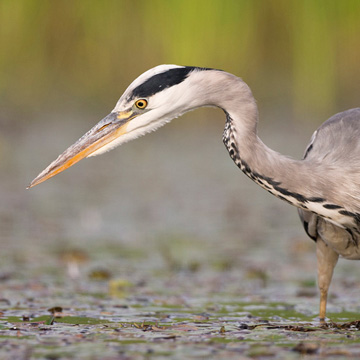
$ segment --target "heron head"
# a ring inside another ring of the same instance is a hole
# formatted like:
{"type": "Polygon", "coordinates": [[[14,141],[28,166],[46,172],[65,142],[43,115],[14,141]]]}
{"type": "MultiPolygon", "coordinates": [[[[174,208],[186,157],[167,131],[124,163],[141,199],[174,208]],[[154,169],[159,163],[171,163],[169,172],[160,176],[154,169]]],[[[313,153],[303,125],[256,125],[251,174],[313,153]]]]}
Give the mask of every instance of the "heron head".
{"type": "Polygon", "coordinates": [[[124,143],[157,129],[174,118],[201,105],[199,101],[199,96],[193,96],[196,91],[194,84],[199,81],[190,81],[190,77],[196,77],[196,73],[209,69],[171,65],[160,65],[145,72],[132,82],[123,94],[110,114],[104,118],[66,150],[31,182],[29,188],[34,186],[56,175],[86,157],[94,156],[110,150],[124,143]]]}

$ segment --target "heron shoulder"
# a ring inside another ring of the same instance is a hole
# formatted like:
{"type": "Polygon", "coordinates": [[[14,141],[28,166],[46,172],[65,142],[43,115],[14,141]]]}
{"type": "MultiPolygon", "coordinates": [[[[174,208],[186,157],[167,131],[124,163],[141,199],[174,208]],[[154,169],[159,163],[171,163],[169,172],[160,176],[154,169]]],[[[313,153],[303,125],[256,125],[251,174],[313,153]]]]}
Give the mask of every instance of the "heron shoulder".
{"type": "Polygon", "coordinates": [[[355,108],[343,112],[337,113],[322,124],[314,133],[309,144],[305,150],[304,159],[308,161],[317,161],[324,162],[328,164],[334,163],[338,166],[348,166],[354,161],[358,161],[360,154],[360,108],[355,108]]]}

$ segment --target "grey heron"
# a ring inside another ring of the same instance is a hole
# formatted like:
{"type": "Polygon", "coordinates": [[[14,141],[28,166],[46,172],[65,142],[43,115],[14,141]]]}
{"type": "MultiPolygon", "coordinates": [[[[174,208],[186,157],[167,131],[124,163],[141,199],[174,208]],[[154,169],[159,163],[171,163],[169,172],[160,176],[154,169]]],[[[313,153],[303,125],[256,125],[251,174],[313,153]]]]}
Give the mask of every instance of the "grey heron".
{"type": "Polygon", "coordinates": [[[336,114],[321,125],[314,133],[302,160],[296,160],[274,151],[266,146],[257,135],[258,110],[251,91],[247,84],[232,74],[217,69],[170,65],[161,65],[147,71],[134,80],[125,91],[110,114],[103,119],[64,152],[31,182],[30,188],[59,173],[84,158],[106,152],[121,144],[153,131],[186,112],[205,106],[219,107],[225,112],[226,118],[223,141],[233,161],[244,173],[264,189],[279,198],[297,207],[306,232],[316,243],[316,251],[318,266],[318,284],[320,292],[320,319],[324,321],[326,313],[327,296],[334,269],[339,256],[349,259],[360,259],[360,168],[359,164],[360,150],[360,107],[336,114]]]}

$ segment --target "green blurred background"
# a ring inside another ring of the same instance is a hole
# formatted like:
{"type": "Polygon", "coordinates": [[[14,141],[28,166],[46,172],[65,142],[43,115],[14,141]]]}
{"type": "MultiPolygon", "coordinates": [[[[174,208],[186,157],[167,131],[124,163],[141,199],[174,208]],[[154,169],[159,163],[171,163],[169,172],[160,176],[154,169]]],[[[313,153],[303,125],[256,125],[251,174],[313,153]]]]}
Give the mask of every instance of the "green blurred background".
{"type": "MultiPolygon", "coordinates": [[[[334,113],[359,105],[360,81],[360,0],[350,0],[86,0],[59,1],[45,0],[0,0],[0,219],[1,263],[10,266],[20,250],[29,261],[57,247],[73,247],[105,246],[112,242],[135,246],[159,259],[166,243],[185,262],[185,255],[207,259],[230,258],[241,267],[241,254],[281,254],[281,261],[263,262],[264,266],[277,266],[287,255],[293,267],[295,263],[292,247],[298,237],[302,243],[306,237],[297,218],[296,211],[256,186],[239,171],[229,158],[221,140],[224,118],[220,111],[205,109],[188,114],[155,133],[130,143],[106,155],[82,161],[71,169],[29,191],[25,190],[26,185],[59,154],[109,112],[130,82],[145,70],[162,63],[170,63],[218,68],[240,75],[251,87],[260,107],[260,129],[262,138],[271,147],[299,158],[316,127],[334,113]],[[181,241],[184,252],[175,248],[181,241]]],[[[89,251],[96,256],[93,247],[89,251]]]]}
{"type": "Polygon", "coordinates": [[[14,122],[3,113],[22,115],[15,120],[37,121],[35,116],[41,111],[63,111],[69,108],[92,110],[112,106],[130,81],[145,70],[158,64],[170,63],[220,68],[243,77],[255,91],[256,97],[279,106],[286,104],[298,115],[297,121],[311,121],[307,116],[316,115],[328,116],[333,112],[358,105],[360,66],[360,2],[356,0],[134,0],[107,0],[103,1],[91,0],[57,1],[45,0],[0,0],[0,42],[1,46],[0,67],[1,121],[14,122]]]}

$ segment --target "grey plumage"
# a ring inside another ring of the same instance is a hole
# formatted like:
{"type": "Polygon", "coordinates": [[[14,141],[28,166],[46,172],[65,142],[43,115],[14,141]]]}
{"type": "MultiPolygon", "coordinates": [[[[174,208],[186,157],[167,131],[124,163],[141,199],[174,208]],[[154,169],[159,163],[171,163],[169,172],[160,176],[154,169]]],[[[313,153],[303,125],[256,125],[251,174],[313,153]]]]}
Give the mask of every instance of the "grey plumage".
{"type": "Polygon", "coordinates": [[[320,235],[340,255],[349,259],[360,259],[360,251],[358,247],[360,231],[360,168],[357,164],[360,154],[360,108],[356,108],[335,115],[321,125],[314,134],[310,143],[305,152],[304,162],[323,171],[329,178],[321,180],[324,191],[324,201],[319,204],[335,215],[327,217],[320,217],[316,214],[298,210],[305,228],[310,236],[315,239],[320,235]],[[341,217],[341,221],[333,223],[328,221],[341,217]]]}
{"type": "Polygon", "coordinates": [[[219,70],[171,65],[162,65],[148,71],[136,79],[126,90],[119,100],[112,112],[69,148],[44,170],[29,186],[34,186],[57,174],[83,158],[105,152],[125,142],[136,138],[156,129],[184,113],[202,106],[214,106],[223,109],[226,115],[226,121],[223,137],[223,141],[236,165],[248,176],[267,191],[297,207],[305,229],[309,236],[316,241],[317,250],[319,287],[321,295],[320,306],[320,318],[324,320],[327,295],[334,267],[339,255],[349,259],[360,259],[360,252],[358,248],[360,229],[360,169],[358,165],[360,154],[360,108],[350,110],[337,114],[324,123],[314,134],[302,160],[296,160],[273,151],[262,142],[257,135],[258,110],[250,88],[239,78],[233,75],[219,70]]]}

